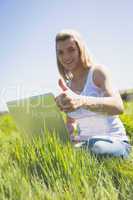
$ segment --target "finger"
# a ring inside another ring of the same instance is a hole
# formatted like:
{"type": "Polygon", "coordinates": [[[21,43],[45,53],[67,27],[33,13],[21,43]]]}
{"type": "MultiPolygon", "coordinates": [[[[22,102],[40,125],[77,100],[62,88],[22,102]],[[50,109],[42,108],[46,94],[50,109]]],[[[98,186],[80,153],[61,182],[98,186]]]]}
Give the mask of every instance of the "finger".
{"type": "Polygon", "coordinates": [[[63,110],[66,111],[70,112],[75,111],[76,108],[72,105],[68,104],[70,105],[67,105],[63,106],[63,110]]]}
{"type": "Polygon", "coordinates": [[[57,99],[56,102],[57,106],[60,107],[62,106],[61,100],[59,99],[57,99]]]}
{"type": "Polygon", "coordinates": [[[62,97],[63,99],[62,95],[60,95],[56,97],[55,100],[57,103],[61,102],[62,97]]]}
{"type": "Polygon", "coordinates": [[[63,106],[59,104],[57,104],[58,108],[62,111],[63,111],[63,106]]]}
{"type": "Polygon", "coordinates": [[[72,109],[72,106],[68,105],[63,105],[62,108],[65,109],[72,109]]]}
{"type": "Polygon", "coordinates": [[[60,99],[60,95],[58,96],[57,96],[54,98],[56,102],[60,99]]]}
{"type": "Polygon", "coordinates": [[[63,105],[71,104],[71,99],[70,98],[66,98],[66,97],[62,99],[61,102],[63,105]]]}

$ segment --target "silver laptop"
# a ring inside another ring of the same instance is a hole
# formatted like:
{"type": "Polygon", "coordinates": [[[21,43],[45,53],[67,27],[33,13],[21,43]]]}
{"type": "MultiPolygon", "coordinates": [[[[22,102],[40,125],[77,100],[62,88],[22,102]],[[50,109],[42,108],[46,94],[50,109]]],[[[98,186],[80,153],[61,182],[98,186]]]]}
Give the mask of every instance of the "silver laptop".
{"type": "Polygon", "coordinates": [[[46,135],[48,131],[51,134],[56,134],[61,140],[65,142],[69,140],[67,128],[66,127],[61,113],[55,102],[54,96],[51,92],[46,94],[40,95],[13,101],[7,102],[7,105],[10,113],[14,119],[20,132],[24,134],[29,137],[32,136],[41,135],[45,137],[45,133],[46,135]]]}

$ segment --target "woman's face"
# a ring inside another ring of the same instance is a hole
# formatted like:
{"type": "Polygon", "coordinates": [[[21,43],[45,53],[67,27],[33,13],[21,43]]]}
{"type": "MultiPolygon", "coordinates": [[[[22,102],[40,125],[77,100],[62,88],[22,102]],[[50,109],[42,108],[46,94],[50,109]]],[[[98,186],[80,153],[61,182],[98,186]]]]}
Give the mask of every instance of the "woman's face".
{"type": "Polygon", "coordinates": [[[66,39],[62,41],[58,41],[56,47],[57,55],[59,62],[63,65],[66,70],[72,71],[81,64],[79,49],[76,43],[73,38],[70,38],[66,39]]]}

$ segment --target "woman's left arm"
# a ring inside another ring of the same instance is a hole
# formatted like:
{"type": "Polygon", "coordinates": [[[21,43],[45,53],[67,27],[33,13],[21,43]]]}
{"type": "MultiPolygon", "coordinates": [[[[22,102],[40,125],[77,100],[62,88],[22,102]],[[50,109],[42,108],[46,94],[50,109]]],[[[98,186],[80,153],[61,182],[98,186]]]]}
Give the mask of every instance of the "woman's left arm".
{"type": "Polygon", "coordinates": [[[112,85],[109,72],[103,67],[99,66],[94,69],[93,76],[93,81],[97,87],[101,89],[103,92],[103,97],[82,96],[83,101],[83,107],[90,109],[92,111],[96,112],[100,112],[105,113],[109,115],[115,115],[122,114],[124,110],[124,108],[122,100],[118,91],[114,91],[112,87],[112,85]]]}

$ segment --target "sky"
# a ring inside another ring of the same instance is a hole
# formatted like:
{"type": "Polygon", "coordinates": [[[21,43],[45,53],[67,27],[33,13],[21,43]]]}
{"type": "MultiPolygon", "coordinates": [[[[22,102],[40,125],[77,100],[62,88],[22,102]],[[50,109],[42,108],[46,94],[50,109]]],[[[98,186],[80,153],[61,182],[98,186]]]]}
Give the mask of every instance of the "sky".
{"type": "Polygon", "coordinates": [[[133,25],[132,21],[133,17],[133,1],[129,0],[120,0],[114,1],[100,0],[54,0],[0,0],[0,110],[4,110],[7,109],[6,102],[11,100],[18,99],[28,96],[36,95],[51,92],[56,96],[59,92],[58,83],[59,74],[57,68],[55,50],[55,36],[60,30],[69,28],[77,30],[82,36],[87,45],[90,54],[96,64],[101,64],[109,68],[114,82],[118,89],[126,89],[133,88],[132,68],[133,64],[132,53],[133,55],[133,25]]]}

